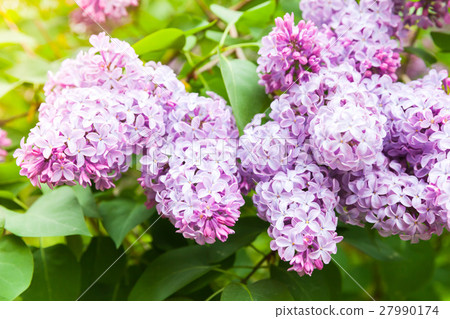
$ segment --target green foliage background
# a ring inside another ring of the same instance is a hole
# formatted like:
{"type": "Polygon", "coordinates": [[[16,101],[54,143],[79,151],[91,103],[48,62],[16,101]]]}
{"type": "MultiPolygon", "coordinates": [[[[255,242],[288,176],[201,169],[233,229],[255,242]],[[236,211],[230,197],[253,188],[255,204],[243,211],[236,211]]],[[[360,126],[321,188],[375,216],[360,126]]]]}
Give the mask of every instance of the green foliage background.
{"type": "MultiPolygon", "coordinates": [[[[5,1],[0,6],[0,127],[4,128],[13,142],[6,162],[0,165],[0,300],[344,300],[370,300],[369,294],[378,300],[450,300],[450,236],[446,233],[429,241],[413,245],[396,238],[382,238],[374,231],[346,225],[339,225],[339,233],[344,236],[333,262],[309,277],[286,271],[289,266],[270,251],[267,224],[256,217],[256,210],[248,196],[235,232],[226,243],[199,246],[177,234],[167,220],[158,219],[155,210],[147,210],[144,205],[145,197],[136,180],[139,172],[131,170],[120,181],[117,188],[104,192],[78,187],[60,187],[55,190],[33,188],[26,178],[21,177],[11,154],[37,120],[37,109],[44,98],[42,89],[49,70],[56,70],[61,62],[89,45],[87,35],[73,32],[69,26],[69,15],[77,6],[70,1],[42,0],[5,1]]],[[[300,19],[298,0],[220,0],[141,0],[138,8],[132,9],[124,24],[113,29],[106,26],[111,35],[132,44],[143,60],[155,60],[168,63],[176,69],[189,91],[202,93],[212,90],[226,98],[232,106],[240,129],[257,113],[267,109],[271,101],[257,83],[256,66],[257,51],[261,37],[271,30],[274,18],[292,12],[300,19]]],[[[408,53],[421,57],[428,65],[436,63],[446,67],[450,66],[450,34],[422,31],[415,46],[407,49],[408,53]]]]}

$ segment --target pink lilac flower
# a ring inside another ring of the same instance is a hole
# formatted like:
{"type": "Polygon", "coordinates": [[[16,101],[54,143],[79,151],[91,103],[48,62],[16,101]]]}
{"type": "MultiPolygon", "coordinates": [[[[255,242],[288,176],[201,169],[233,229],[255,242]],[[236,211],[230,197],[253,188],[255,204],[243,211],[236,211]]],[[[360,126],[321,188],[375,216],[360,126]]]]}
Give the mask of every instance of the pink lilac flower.
{"type": "Polygon", "coordinates": [[[306,153],[302,153],[295,169],[279,172],[269,181],[261,182],[256,185],[256,193],[253,198],[254,202],[258,209],[258,216],[271,224],[267,232],[273,239],[270,245],[272,250],[278,251],[281,259],[289,262],[293,266],[288,270],[293,270],[302,275],[306,274],[311,275],[314,269],[322,269],[324,264],[328,264],[331,259],[331,254],[335,254],[337,249],[336,244],[343,239],[336,234],[337,219],[334,210],[338,200],[337,193],[339,189],[337,181],[330,178],[326,168],[315,165],[312,157],[306,153]]]}
{"type": "Polygon", "coordinates": [[[138,6],[138,0],[77,0],[75,1],[80,7],[79,11],[83,17],[85,17],[94,20],[93,23],[102,23],[106,21],[106,19],[118,19],[127,16],[127,7],[132,6],[138,6]]]}
{"type": "Polygon", "coordinates": [[[276,25],[270,34],[262,38],[262,46],[259,52],[260,56],[258,59],[258,72],[260,75],[260,84],[265,85],[267,94],[278,90],[285,91],[294,83],[308,76],[309,73],[319,72],[322,61],[320,57],[321,47],[316,39],[317,29],[313,22],[309,22],[301,21],[297,24],[294,23],[294,15],[285,14],[284,18],[277,18],[275,21],[276,25]]]}
{"type": "Polygon", "coordinates": [[[404,168],[392,162],[386,159],[380,160],[381,166],[373,166],[359,172],[349,172],[340,176],[342,189],[339,195],[341,199],[337,209],[340,214],[340,219],[347,223],[363,226],[364,222],[371,224],[383,236],[399,235],[403,240],[409,240],[415,244],[419,240],[428,240],[434,234],[440,235],[447,224],[447,209],[443,206],[436,205],[433,198],[428,197],[428,181],[406,173],[404,168]]]}
{"type": "Polygon", "coordinates": [[[212,243],[218,240],[225,241],[229,234],[235,233],[231,228],[236,222],[240,214],[239,209],[244,203],[239,187],[240,177],[235,160],[235,151],[238,132],[230,107],[226,105],[224,100],[215,95],[208,98],[199,96],[194,93],[180,97],[176,102],[172,111],[168,112],[166,143],[164,153],[168,155],[168,162],[163,172],[157,180],[145,177],[141,178],[141,184],[146,189],[150,204],[156,200],[158,212],[164,217],[169,219],[183,236],[187,238],[195,239],[198,244],[212,243]]]}
{"type": "Polygon", "coordinates": [[[384,116],[372,112],[363,105],[358,105],[356,99],[352,101],[351,95],[346,95],[347,99],[334,99],[329,102],[327,106],[320,108],[318,113],[311,122],[309,130],[310,131],[314,157],[319,164],[323,164],[333,169],[337,169],[345,171],[351,170],[356,171],[374,163],[378,154],[383,150],[383,139],[386,134],[384,130],[384,124],[385,120],[384,116]]]}
{"type": "Polygon", "coordinates": [[[0,129],[0,162],[2,162],[4,161],[6,156],[7,156],[7,151],[3,149],[11,145],[11,141],[8,137],[7,139],[7,134],[5,130],[0,129]]]}
{"type": "Polygon", "coordinates": [[[27,140],[23,139],[21,143],[21,148],[14,153],[21,168],[21,175],[27,176],[35,186],[45,182],[52,187],[63,184],[73,185],[76,181],[83,186],[91,185],[93,181],[98,189],[106,189],[114,186],[113,181],[119,178],[123,172],[128,169],[131,155],[139,148],[145,147],[148,139],[164,135],[163,110],[147,92],[130,90],[124,93],[116,90],[106,90],[100,87],[72,88],[63,89],[61,94],[52,98],[52,104],[46,103],[42,104],[39,110],[39,123],[31,131],[27,140]],[[150,129],[148,120],[142,115],[137,116],[130,124],[126,122],[126,112],[131,105],[141,108],[148,107],[159,109],[158,120],[159,124],[150,129]],[[148,137],[132,138],[136,129],[140,131],[148,131],[148,137]]]}

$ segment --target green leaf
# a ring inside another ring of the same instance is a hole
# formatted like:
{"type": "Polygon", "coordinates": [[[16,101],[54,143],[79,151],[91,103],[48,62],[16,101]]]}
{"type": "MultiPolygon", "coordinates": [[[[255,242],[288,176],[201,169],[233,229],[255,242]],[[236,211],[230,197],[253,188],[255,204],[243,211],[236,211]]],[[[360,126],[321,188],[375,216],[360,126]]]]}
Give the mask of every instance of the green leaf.
{"type": "Polygon", "coordinates": [[[124,273],[126,264],[126,257],[123,253],[123,248],[117,249],[113,241],[108,237],[94,237],[91,241],[87,249],[82,256],[81,261],[81,272],[82,292],[87,291],[80,300],[113,300],[115,290],[118,286],[124,273]]]}
{"type": "Polygon", "coordinates": [[[450,51],[450,34],[441,32],[430,32],[431,36],[435,45],[439,47],[442,51],[446,52],[450,51]]]}
{"type": "Polygon", "coordinates": [[[212,22],[208,23],[204,23],[199,26],[196,27],[186,31],[185,32],[186,37],[193,35],[197,33],[208,29],[215,25],[217,22],[217,20],[213,20],[212,22]]]}
{"type": "Polygon", "coordinates": [[[96,202],[90,188],[88,187],[85,188],[80,185],[77,185],[70,188],[75,192],[75,195],[78,201],[82,208],[83,212],[86,217],[97,218],[101,217],[100,216],[96,202]]]}
{"type": "Polygon", "coordinates": [[[181,50],[185,43],[186,38],[185,34],[182,30],[174,28],[169,28],[165,29],[159,30],[145,37],[139,41],[134,44],[133,47],[138,55],[142,55],[147,53],[152,52],[160,51],[170,49],[181,50]]]}
{"type": "Polygon", "coordinates": [[[222,20],[228,24],[236,23],[243,14],[243,12],[237,11],[232,10],[216,4],[212,4],[210,7],[211,11],[216,15],[222,20]]]}
{"type": "Polygon", "coordinates": [[[19,236],[30,237],[62,236],[79,234],[82,235],[91,236],[86,226],[83,215],[82,209],[74,193],[70,187],[65,186],[52,191],[42,196],[31,206],[27,212],[23,214],[5,210],[6,222],[5,228],[11,232],[19,236]]]}
{"type": "Polygon", "coordinates": [[[205,246],[189,246],[169,251],[158,257],[152,262],[148,266],[133,288],[129,296],[129,300],[164,300],[186,285],[210,271],[214,267],[209,265],[207,256],[205,246]]]}
{"type": "Polygon", "coordinates": [[[23,83],[21,81],[17,81],[12,83],[5,82],[7,81],[0,80],[0,99],[9,92],[17,87],[23,83]]]}
{"type": "Polygon", "coordinates": [[[233,112],[236,119],[237,125],[241,133],[246,124],[251,121],[255,114],[261,113],[270,105],[270,100],[263,87],[258,84],[259,79],[256,70],[256,65],[249,61],[245,60],[229,60],[221,54],[220,59],[220,65],[222,74],[233,112]]]}
{"type": "Polygon", "coordinates": [[[344,230],[340,233],[345,239],[345,243],[349,244],[375,259],[380,260],[393,260],[398,259],[401,257],[398,252],[393,249],[380,240],[378,235],[368,229],[357,227],[351,227],[351,228],[344,230]]]}
{"type": "Polygon", "coordinates": [[[206,248],[209,248],[209,259],[210,263],[216,263],[221,261],[227,258],[233,254],[239,249],[252,243],[255,239],[261,232],[266,231],[268,227],[268,223],[255,216],[247,217],[240,218],[236,224],[233,228],[235,234],[230,235],[226,242],[217,242],[206,248]]]}
{"type": "Polygon", "coordinates": [[[437,62],[437,60],[435,56],[427,51],[421,48],[413,47],[405,47],[404,50],[405,52],[413,54],[420,58],[424,60],[424,61],[427,65],[431,65],[437,62]]]}
{"type": "Polygon", "coordinates": [[[336,265],[333,262],[327,265],[326,264],[322,270],[315,270],[311,276],[305,275],[301,277],[294,271],[287,271],[290,265],[282,261],[279,266],[272,266],[270,270],[271,278],[275,279],[287,285],[288,288],[295,300],[303,301],[320,300],[334,300],[339,299],[341,288],[341,281],[340,272],[336,265]]]}
{"type": "Polygon", "coordinates": [[[244,29],[248,33],[249,28],[260,27],[265,27],[270,20],[272,20],[276,7],[275,0],[270,0],[272,1],[267,1],[253,7],[244,12],[237,26],[239,30],[240,29],[244,29]]]}
{"type": "Polygon", "coordinates": [[[22,44],[27,45],[32,47],[36,46],[36,42],[34,38],[23,33],[18,31],[10,30],[0,30],[0,45],[11,44],[22,44]]]}
{"type": "Polygon", "coordinates": [[[55,71],[57,67],[58,63],[52,63],[44,59],[36,57],[30,58],[29,56],[25,56],[17,63],[11,68],[6,71],[6,73],[16,78],[20,81],[25,82],[36,84],[44,84],[47,80],[47,75],[49,71],[55,71]]]}
{"type": "Polygon", "coordinates": [[[221,301],[290,301],[294,300],[286,285],[278,281],[270,279],[265,279],[252,283],[247,286],[241,283],[233,283],[227,286],[224,290],[221,296],[221,301]]]}
{"type": "Polygon", "coordinates": [[[225,288],[221,295],[221,301],[252,301],[254,300],[252,295],[250,291],[247,286],[241,283],[232,283],[225,287],[225,288]]]}
{"type": "Polygon", "coordinates": [[[160,219],[155,226],[156,227],[151,227],[150,232],[152,239],[152,246],[157,249],[161,250],[166,251],[189,245],[188,244],[187,239],[181,234],[176,232],[174,225],[167,219],[160,219]]]}
{"type": "Polygon", "coordinates": [[[75,300],[79,297],[80,291],[80,280],[81,275],[80,266],[70,249],[66,245],[59,244],[51,247],[36,249],[33,254],[35,269],[33,278],[30,287],[24,292],[22,296],[24,300],[42,301],[60,301],[58,300],[71,301],[75,300]]]}
{"type": "Polygon", "coordinates": [[[416,244],[412,244],[408,242],[403,241],[399,238],[395,237],[391,237],[383,240],[394,249],[398,251],[398,254],[402,257],[397,260],[391,261],[380,262],[380,272],[387,289],[389,298],[393,300],[402,300],[406,299],[408,295],[426,286],[433,276],[434,270],[434,263],[435,257],[433,249],[428,241],[422,241],[416,244]]]}
{"type": "Polygon", "coordinates": [[[130,230],[149,218],[155,211],[154,209],[148,210],[143,203],[137,203],[128,199],[116,199],[114,200],[102,202],[99,206],[100,213],[104,227],[115,243],[117,248],[121,245],[123,240],[130,230]]]}
{"type": "Polygon", "coordinates": [[[31,252],[22,239],[12,235],[0,237],[0,300],[13,300],[23,292],[30,285],[33,272],[33,260],[31,252]]]}
{"type": "Polygon", "coordinates": [[[278,281],[271,279],[264,279],[250,284],[249,283],[248,288],[252,295],[254,301],[290,301],[294,300],[286,285],[278,281]]]}
{"type": "Polygon", "coordinates": [[[14,183],[26,180],[27,179],[19,174],[21,168],[17,166],[15,162],[8,162],[6,163],[0,163],[0,174],[1,178],[0,181],[0,185],[14,183]]]}

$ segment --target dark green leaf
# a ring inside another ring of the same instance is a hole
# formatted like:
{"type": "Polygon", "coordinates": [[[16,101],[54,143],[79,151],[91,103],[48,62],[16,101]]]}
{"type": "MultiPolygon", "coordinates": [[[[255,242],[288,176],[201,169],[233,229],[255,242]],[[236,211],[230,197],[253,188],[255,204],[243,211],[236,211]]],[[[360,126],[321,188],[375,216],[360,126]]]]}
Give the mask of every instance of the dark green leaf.
{"type": "Polygon", "coordinates": [[[213,267],[208,264],[207,254],[204,246],[189,246],[169,251],[158,257],[152,262],[151,262],[130,293],[129,300],[163,300],[170,296],[178,290],[211,270],[213,267]]]}
{"type": "Polygon", "coordinates": [[[174,28],[168,28],[166,29],[159,30],[147,36],[134,44],[133,47],[138,55],[147,54],[145,53],[160,51],[170,49],[181,50],[185,43],[185,34],[182,30],[174,28]]]}
{"type": "Polygon", "coordinates": [[[209,257],[208,256],[210,263],[216,263],[221,261],[227,258],[233,254],[239,249],[252,243],[255,239],[261,232],[266,231],[268,227],[268,223],[255,216],[245,217],[239,219],[234,228],[235,234],[230,235],[227,241],[223,243],[221,242],[217,242],[210,246],[209,257]]]}
{"type": "Polygon", "coordinates": [[[117,249],[113,241],[108,237],[94,237],[91,241],[87,249],[81,258],[82,286],[82,291],[89,289],[83,296],[81,300],[113,300],[115,290],[118,286],[124,273],[126,262],[126,256],[122,255],[124,251],[123,248],[117,249]]]}
{"type": "Polygon", "coordinates": [[[33,260],[31,252],[22,239],[12,235],[0,237],[0,300],[13,300],[23,292],[30,284],[33,272],[33,260]]]}
{"type": "Polygon", "coordinates": [[[389,298],[393,300],[402,300],[406,299],[408,295],[424,287],[432,278],[434,270],[434,262],[435,258],[433,250],[429,242],[423,241],[416,244],[412,244],[404,241],[397,237],[390,237],[383,240],[397,251],[401,257],[397,260],[391,261],[380,262],[380,272],[387,289],[389,298]]]}
{"type": "Polygon", "coordinates": [[[187,239],[184,238],[182,234],[176,232],[176,230],[172,223],[167,219],[160,219],[155,226],[150,229],[150,233],[152,237],[152,246],[160,250],[164,250],[165,251],[178,248],[187,245],[187,239]]]}
{"type": "Polygon", "coordinates": [[[383,242],[379,240],[379,236],[372,231],[371,230],[358,227],[352,227],[345,230],[340,233],[345,238],[345,242],[353,246],[368,255],[378,260],[392,260],[397,259],[401,257],[398,252],[393,249],[387,245],[383,242]]]}
{"type": "Polygon", "coordinates": [[[241,133],[247,123],[251,121],[255,114],[264,112],[270,104],[269,98],[265,92],[264,88],[257,83],[259,79],[256,70],[256,65],[247,60],[229,60],[221,54],[220,59],[220,65],[223,78],[238,127],[241,133]]]}
{"type": "Polygon", "coordinates": [[[253,283],[252,283],[247,286],[243,284],[239,283],[233,283],[227,286],[222,293],[221,300],[226,301],[290,301],[294,300],[286,285],[278,281],[270,279],[264,279],[253,283]]]}
{"type": "Polygon", "coordinates": [[[432,32],[430,33],[434,43],[437,46],[441,49],[446,52],[450,51],[450,34],[441,32],[432,32]]]}
{"type": "Polygon", "coordinates": [[[295,299],[300,301],[313,300],[335,300],[339,298],[341,287],[341,279],[339,270],[333,262],[324,266],[323,270],[315,270],[311,276],[305,275],[301,277],[294,271],[286,271],[289,266],[287,263],[281,263],[280,266],[272,266],[270,270],[271,274],[271,278],[275,279],[287,285],[292,295],[295,299]]]}
{"type": "Polygon", "coordinates": [[[250,291],[247,286],[241,283],[232,283],[225,287],[225,288],[221,295],[221,300],[224,301],[252,301],[254,300],[252,295],[250,291]]]}
{"type": "Polygon", "coordinates": [[[33,255],[35,268],[33,279],[29,288],[22,294],[23,300],[44,301],[55,301],[59,300],[70,301],[76,300],[79,296],[80,292],[80,266],[72,252],[67,246],[59,244],[52,247],[36,249],[33,255]]]}
{"type": "Polygon", "coordinates": [[[431,65],[437,62],[437,60],[435,56],[429,52],[424,49],[415,47],[405,47],[404,50],[405,52],[413,54],[420,58],[424,60],[424,61],[427,65],[431,65]]]}
{"type": "Polygon", "coordinates": [[[9,211],[5,212],[6,218],[6,224],[5,228],[16,235],[30,237],[62,236],[73,235],[77,234],[91,236],[87,228],[84,219],[82,209],[74,193],[70,187],[64,186],[48,193],[40,197],[29,209],[26,213],[22,214],[9,211]]]}
{"type": "Polygon", "coordinates": [[[99,205],[100,215],[101,215],[103,224],[105,228],[118,247],[121,245],[123,240],[130,230],[149,218],[154,213],[154,209],[148,210],[143,203],[137,203],[134,201],[127,199],[117,199],[103,202],[99,205]]]}

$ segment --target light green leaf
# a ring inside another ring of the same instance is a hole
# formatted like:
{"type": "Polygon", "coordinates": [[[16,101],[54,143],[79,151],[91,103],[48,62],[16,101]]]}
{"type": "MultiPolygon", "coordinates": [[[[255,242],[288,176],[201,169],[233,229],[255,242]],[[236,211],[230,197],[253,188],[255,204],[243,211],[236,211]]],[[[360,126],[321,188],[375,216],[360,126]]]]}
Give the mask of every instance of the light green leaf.
{"type": "Polygon", "coordinates": [[[204,23],[199,26],[196,27],[186,31],[185,32],[186,37],[193,35],[197,33],[208,29],[215,25],[217,22],[217,20],[215,20],[209,23],[204,23]]]}
{"type": "Polygon", "coordinates": [[[80,281],[81,273],[80,266],[70,249],[66,245],[59,244],[51,247],[36,249],[33,254],[35,267],[33,279],[29,288],[24,292],[22,296],[24,300],[42,301],[74,301],[79,297],[80,291],[80,281]]]}
{"type": "Polygon", "coordinates": [[[237,22],[243,14],[243,12],[237,11],[232,10],[216,4],[212,4],[210,7],[211,11],[216,15],[222,20],[228,24],[232,24],[237,22]]]}
{"type": "Polygon", "coordinates": [[[208,264],[207,254],[204,246],[189,246],[169,251],[158,257],[152,262],[148,266],[133,288],[129,296],[129,300],[163,300],[167,298],[177,291],[196,279],[210,271],[213,267],[208,264]]]}
{"type": "Polygon", "coordinates": [[[0,45],[11,44],[22,44],[27,45],[32,47],[36,46],[36,42],[34,38],[23,33],[18,31],[10,30],[0,30],[0,45]]]}
{"type": "Polygon", "coordinates": [[[145,37],[139,41],[134,44],[133,47],[138,55],[170,49],[181,50],[185,44],[186,38],[185,34],[182,30],[174,28],[169,28],[165,29],[159,30],[145,37]]]}
{"type": "Polygon", "coordinates": [[[104,227],[114,241],[117,248],[121,245],[123,240],[130,230],[149,218],[155,211],[154,209],[148,210],[143,203],[137,203],[131,200],[125,199],[116,199],[114,200],[102,202],[99,206],[100,213],[104,227]]]}
{"type": "Polygon", "coordinates": [[[82,209],[74,193],[70,187],[65,186],[52,191],[42,196],[23,214],[5,210],[6,222],[5,228],[11,232],[19,236],[32,237],[62,236],[79,234],[82,235],[91,236],[86,226],[83,215],[82,209]]]}
{"type": "Polygon", "coordinates": [[[29,249],[21,239],[12,235],[0,237],[0,300],[13,300],[23,292],[30,285],[33,272],[33,260],[32,255],[29,249]]]}
{"type": "Polygon", "coordinates": [[[243,15],[239,21],[237,25],[238,29],[244,29],[247,33],[250,28],[259,27],[265,27],[268,21],[272,19],[276,8],[276,4],[274,0],[270,0],[262,3],[251,8],[243,13],[243,15]]]}
{"type": "Polygon", "coordinates": [[[54,71],[57,67],[58,63],[52,63],[46,60],[37,57],[31,58],[27,56],[24,56],[19,63],[15,64],[14,66],[6,71],[6,73],[16,78],[20,81],[25,82],[36,84],[44,84],[47,80],[47,75],[49,71],[54,71]]]}
{"type": "Polygon", "coordinates": [[[88,187],[85,188],[80,185],[77,185],[70,188],[75,192],[75,195],[82,208],[83,212],[86,217],[97,218],[101,217],[100,216],[96,203],[90,188],[88,187]]]}
{"type": "Polygon", "coordinates": [[[265,92],[264,88],[257,83],[259,79],[256,70],[256,65],[249,61],[245,60],[229,60],[221,54],[220,59],[220,65],[222,74],[233,112],[236,119],[237,125],[241,133],[246,124],[251,121],[255,114],[263,112],[269,106],[270,102],[269,98],[265,92]]]}
{"type": "Polygon", "coordinates": [[[18,81],[11,83],[6,82],[2,80],[0,80],[0,99],[5,95],[20,85],[21,85],[22,81],[18,81]]]}
{"type": "Polygon", "coordinates": [[[19,174],[21,168],[17,166],[15,162],[8,162],[6,163],[0,163],[0,185],[14,183],[27,180],[27,179],[19,174]]]}

